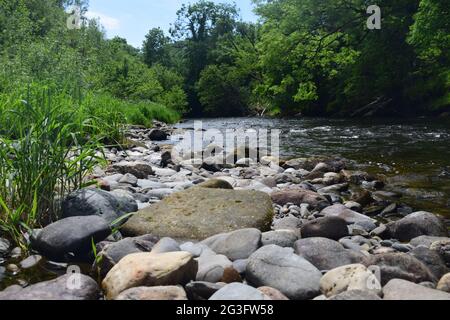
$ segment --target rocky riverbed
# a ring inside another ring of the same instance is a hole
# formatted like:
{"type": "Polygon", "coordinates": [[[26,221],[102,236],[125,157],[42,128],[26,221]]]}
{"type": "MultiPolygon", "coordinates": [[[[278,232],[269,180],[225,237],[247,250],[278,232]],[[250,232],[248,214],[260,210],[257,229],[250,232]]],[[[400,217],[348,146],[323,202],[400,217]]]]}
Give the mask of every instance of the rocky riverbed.
{"type": "Polygon", "coordinates": [[[402,200],[402,194],[386,191],[386,177],[355,170],[346,159],[320,157],[279,159],[270,156],[249,158],[250,153],[244,148],[234,150],[233,164],[224,165],[217,159],[222,150],[216,145],[206,145],[204,149],[214,156],[205,159],[198,153],[185,158],[173,156],[174,143],[168,143],[167,138],[183,132],[157,122],[154,129],[130,128],[127,134],[133,144],[126,150],[104,149],[109,165],[105,168],[98,168],[88,179],[97,181],[95,186],[69,194],[62,202],[61,219],[29,235],[31,252],[26,256],[7,240],[0,238],[0,299],[58,299],[81,300],[111,299],[124,300],[327,300],[379,300],[450,299],[450,241],[447,220],[433,213],[415,210],[402,200]]]}

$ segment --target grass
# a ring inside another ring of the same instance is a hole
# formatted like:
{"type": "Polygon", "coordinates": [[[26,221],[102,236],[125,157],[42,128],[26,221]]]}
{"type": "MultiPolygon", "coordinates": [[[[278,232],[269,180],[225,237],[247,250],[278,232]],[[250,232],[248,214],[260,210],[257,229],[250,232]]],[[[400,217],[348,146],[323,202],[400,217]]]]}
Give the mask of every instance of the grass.
{"type": "Polygon", "coordinates": [[[178,119],[178,114],[160,105],[148,102],[134,103],[115,99],[107,95],[99,95],[89,94],[82,98],[38,85],[33,85],[23,89],[17,89],[7,94],[0,94],[0,230],[9,235],[10,238],[25,249],[24,234],[34,228],[48,224],[57,219],[59,212],[59,200],[70,192],[86,186],[86,177],[95,166],[106,164],[101,149],[106,144],[118,145],[123,141],[125,124],[150,125],[152,118],[172,123],[178,119]]]}

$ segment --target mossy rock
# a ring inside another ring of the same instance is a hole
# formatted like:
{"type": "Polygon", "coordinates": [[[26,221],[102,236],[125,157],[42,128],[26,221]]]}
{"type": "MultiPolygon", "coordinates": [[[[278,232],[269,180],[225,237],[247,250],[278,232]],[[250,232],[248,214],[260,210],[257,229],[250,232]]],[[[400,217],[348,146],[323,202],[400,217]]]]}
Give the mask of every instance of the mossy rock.
{"type": "Polygon", "coordinates": [[[160,237],[169,237],[186,240],[201,240],[217,234],[247,228],[256,228],[262,231],[269,231],[273,216],[272,202],[269,196],[263,192],[243,190],[213,189],[198,187],[173,194],[156,204],[140,211],[129,219],[127,223],[122,227],[121,232],[128,236],[135,236],[149,234],[160,237]]]}

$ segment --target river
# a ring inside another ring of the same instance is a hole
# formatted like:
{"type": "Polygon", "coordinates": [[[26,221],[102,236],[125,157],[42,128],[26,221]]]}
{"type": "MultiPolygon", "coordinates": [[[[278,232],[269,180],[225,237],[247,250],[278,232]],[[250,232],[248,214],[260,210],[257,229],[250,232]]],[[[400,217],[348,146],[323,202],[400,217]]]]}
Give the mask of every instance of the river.
{"type": "Polygon", "coordinates": [[[176,126],[180,128],[189,128],[194,127],[194,120],[201,120],[203,129],[217,129],[222,131],[226,129],[277,129],[281,130],[280,143],[280,152],[282,157],[289,158],[315,156],[336,156],[355,161],[357,166],[372,173],[385,174],[388,180],[388,190],[400,192],[404,195],[402,201],[410,205],[415,209],[426,210],[450,217],[450,121],[442,119],[432,119],[424,118],[411,120],[377,119],[350,120],[322,118],[280,119],[247,117],[240,118],[190,119],[176,126]]]}

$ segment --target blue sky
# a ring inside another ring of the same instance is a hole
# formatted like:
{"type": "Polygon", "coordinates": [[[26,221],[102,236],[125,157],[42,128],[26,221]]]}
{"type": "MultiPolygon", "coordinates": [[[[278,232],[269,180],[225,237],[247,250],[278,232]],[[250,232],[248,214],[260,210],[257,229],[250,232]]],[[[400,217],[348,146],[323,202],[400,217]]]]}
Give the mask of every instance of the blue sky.
{"type": "MultiPolygon", "coordinates": [[[[96,17],[100,20],[106,31],[108,37],[119,36],[127,39],[128,43],[136,47],[140,47],[149,29],[156,27],[160,27],[167,32],[171,25],[176,19],[176,11],[180,8],[183,3],[196,2],[187,0],[89,0],[89,11],[87,15],[90,18],[96,17]]],[[[257,18],[252,11],[253,7],[251,0],[211,0],[217,3],[236,3],[242,17],[243,21],[256,21],[257,18]]]]}

